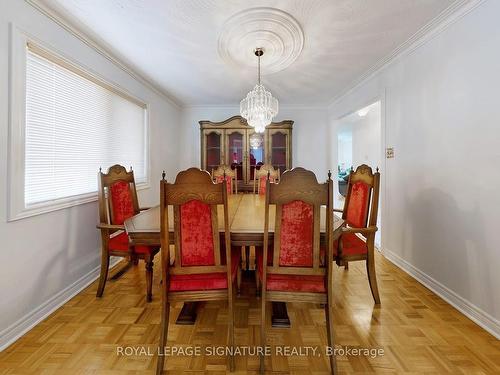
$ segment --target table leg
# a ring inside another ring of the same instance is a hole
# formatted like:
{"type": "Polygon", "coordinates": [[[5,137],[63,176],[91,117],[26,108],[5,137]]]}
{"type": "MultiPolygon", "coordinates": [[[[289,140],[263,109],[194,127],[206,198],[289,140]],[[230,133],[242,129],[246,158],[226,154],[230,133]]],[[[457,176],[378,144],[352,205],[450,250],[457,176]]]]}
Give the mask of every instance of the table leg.
{"type": "Polygon", "coordinates": [[[197,314],[197,302],[186,302],[183,306],[176,321],[176,324],[181,325],[194,325],[196,320],[197,314]]]}
{"type": "Polygon", "coordinates": [[[287,311],[286,303],[282,302],[272,302],[272,327],[283,328],[289,328],[290,326],[290,321],[288,316],[287,311]]]}

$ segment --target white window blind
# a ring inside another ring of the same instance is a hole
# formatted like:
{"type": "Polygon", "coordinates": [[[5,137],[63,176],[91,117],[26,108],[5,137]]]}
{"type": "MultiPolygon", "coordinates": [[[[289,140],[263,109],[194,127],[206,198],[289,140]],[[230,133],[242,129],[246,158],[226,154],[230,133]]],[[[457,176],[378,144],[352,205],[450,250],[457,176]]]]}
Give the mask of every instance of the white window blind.
{"type": "Polygon", "coordinates": [[[26,66],[25,174],[24,193],[25,207],[72,197],[76,197],[97,191],[97,172],[101,166],[105,172],[112,164],[122,164],[128,169],[132,165],[137,183],[147,182],[147,167],[145,106],[86,74],[56,58],[53,59],[43,53],[28,47],[26,66]]]}

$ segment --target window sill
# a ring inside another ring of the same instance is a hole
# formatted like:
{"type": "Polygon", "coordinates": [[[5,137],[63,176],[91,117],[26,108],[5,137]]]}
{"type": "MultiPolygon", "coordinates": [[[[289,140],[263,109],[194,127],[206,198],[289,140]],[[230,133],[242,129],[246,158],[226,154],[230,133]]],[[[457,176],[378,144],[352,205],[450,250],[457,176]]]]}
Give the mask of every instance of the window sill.
{"type": "MultiPolygon", "coordinates": [[[[97,191],[92,193],[84,194],[77,196],[65,198],[33,205],[27,208],[23,208],[9,214],[8,222],[10,222],[30,217],[44,214],[60,210],[93,202],[98,200],[97,191]]],[[[150,183],[143,183],[136,186],[137,191],[144,190],[150,188],[150,183]]]]}

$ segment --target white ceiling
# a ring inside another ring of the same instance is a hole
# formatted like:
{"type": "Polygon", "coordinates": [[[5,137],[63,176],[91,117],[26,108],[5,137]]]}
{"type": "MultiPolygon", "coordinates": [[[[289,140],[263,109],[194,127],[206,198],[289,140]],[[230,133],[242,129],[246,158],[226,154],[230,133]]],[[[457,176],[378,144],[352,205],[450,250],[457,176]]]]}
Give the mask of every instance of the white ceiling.
{"type": "Polygon", "coordinates": [[[39,1],[53,10],[66,20],[184,105],[226,105],[238,103],[256,82],[256,58],[252,54],[253,48],[263,46],[266,51],[262,61],[264,85],[285,105],[322,105],[329,102],[378,61],[389,54],[451,4],[454,0],[245,0],[43,0],[39,1]]]}

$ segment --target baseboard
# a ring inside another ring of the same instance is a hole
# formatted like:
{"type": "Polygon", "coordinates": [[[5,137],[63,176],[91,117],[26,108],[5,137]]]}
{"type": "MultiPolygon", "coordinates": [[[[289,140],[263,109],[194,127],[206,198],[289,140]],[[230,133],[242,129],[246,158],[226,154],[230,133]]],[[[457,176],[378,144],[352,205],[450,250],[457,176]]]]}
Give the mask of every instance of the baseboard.
{"type": "Polygon", "coordinates": [[[500,322],[496,319],[476,306],[431,277],[402,258],[398,255],[386,249],[382,251],[383,256],[436,294],[462,313],[470,319],[490,333],[498,339],[500,339],[500,322]]]}
{"type": "MultiPolygon", "coordinates": [[[[100,265],[86,274],[42,304],[5,329],[0,334],[0,352],[1,352],[30,330],[69,300],[79,293],[97,279],[99,278],[100,272],[100,265]]],[[[118,264],[123,258],[113,256],[110,260],[110,269],[118,264]]]]}

